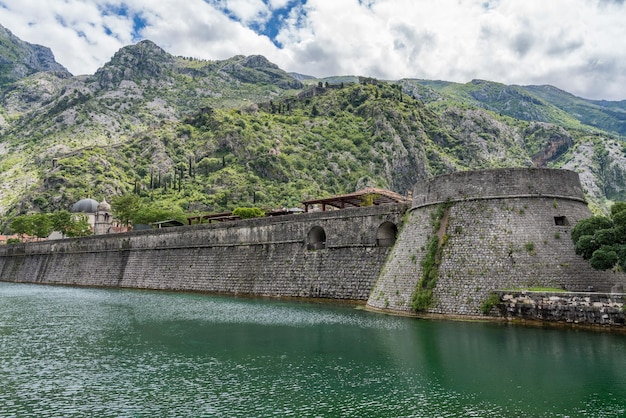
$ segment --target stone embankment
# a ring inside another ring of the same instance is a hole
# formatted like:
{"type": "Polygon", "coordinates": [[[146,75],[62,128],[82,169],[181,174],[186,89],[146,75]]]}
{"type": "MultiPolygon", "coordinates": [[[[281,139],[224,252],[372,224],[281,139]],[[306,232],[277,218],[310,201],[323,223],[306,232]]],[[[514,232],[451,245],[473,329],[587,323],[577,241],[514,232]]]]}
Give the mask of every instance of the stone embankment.
{"type": "Polygon", "coordinates": [[[585,292],[569,293],[554,292],[556,293],[523,291],[518,292],[504,291],[497,291],[501,301],[498,307],[499,314],[509,319],[514,319],[594,325],[624,326],[626,313],[624,309],[626,297],[623,293],[603,293],[585,292]]]}

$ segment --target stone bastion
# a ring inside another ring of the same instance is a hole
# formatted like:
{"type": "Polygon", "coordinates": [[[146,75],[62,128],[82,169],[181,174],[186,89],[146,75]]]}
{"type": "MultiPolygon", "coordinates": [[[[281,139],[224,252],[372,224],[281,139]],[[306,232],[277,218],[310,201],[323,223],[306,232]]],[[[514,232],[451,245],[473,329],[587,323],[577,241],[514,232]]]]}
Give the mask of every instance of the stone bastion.
{"type": "Polygon", "coordinates": [[[530,168],[508,168],[454,173],[438,177],[416,184],[414,188],[412,206],[394,247],[368,300],[368,307],[377,310],[396,312],[412,312],[412,294],[420,287],[432,294],[426,313],[465,315],[481,315],[481,305],[495,289],[554,288],[569,291],[593,291],[608,292],[624,283],[624,274],[593,270],[585,260],[575,254],[570,232],[579,220],[590,216],[578,175],[573,171],[530,168]],[[435,260],[433,268],[424,267],[429,259],[435,260]],[[438,237],[438,246],[430,246],[434,236],[438,237]]]}
{"type": "Polygon", "coordinates": [[[426,312],[453,315],[481,315],[481,304],[496,290],[512,291],[538,287],[577,292],[607,292],[626,284],[623,274],[595,271],[575,252],[569,231],[579,220],[590,215],[577,174],[571,171],[521,168],[452,173],[415,184],[412,205],[383,205],[322,212],[144,231],[0,247],[0,280],[13,282],[193,291],[256,296],[320,298],[367,301],[368,308],[393,313],[413,313],[411,299],[417,289],[431,294],[426,312]]]}
{"type": "Polygon", "coordinates": [[[586,207],[584,195],[578,174],[573,171],[535,168],[505,168],[474,171],[457,172],[436,177],[424,182],[419,183],[414,186],[412,208],[416,208],[451,201],[464,201],[478,199],[544,198],[548,197],[578,201],[586,207]]]}

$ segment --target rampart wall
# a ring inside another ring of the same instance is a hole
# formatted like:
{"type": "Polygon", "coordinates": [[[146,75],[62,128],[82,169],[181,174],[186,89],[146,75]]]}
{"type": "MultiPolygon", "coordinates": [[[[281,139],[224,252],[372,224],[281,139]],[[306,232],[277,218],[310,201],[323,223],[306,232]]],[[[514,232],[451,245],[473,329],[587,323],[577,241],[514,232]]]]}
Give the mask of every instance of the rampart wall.
{"type": "Polygon", "coordinates": [[[391,205],[257,219],[120,234],[7,246],[0,248],[0,280],[7,281],[73,285],[182,290],[280,297],[305,297],[366,300],[390,249],[380,237],[380,226],[393,224],[400,228],[407,207],[391,205]]]}
{"type": "Polygon", "coordinates": [[[460,315],[482,315],[481,304],[496,290],[548,287],[574,292],[609,292],[626,286],[625,274],[593,270],[585,260],[575,254],[570,231],[579,220],[590,215],[577,174],[571,171],[540,169],[499,169],[446,175],[415,185],[412,205],[388,205],[202,225],[0,247],[0,280],[33,283],[199,291],[244,295],[323,298],[366,301],[371,309],[395,313],[412,313],[411,298],[424,276],[424,261],[433,256],[430,243],[434,236],[438,237],[430,292],[432,296],[425,312],[460,315]]]}
{"type": "Polygon", "coordinates": [[[569,231],[580,219],[592,216],[585,202],[577,174],[571,171],[542,169],[500,169],[474,172],[462,172],[438,177],[415,186],[413,203],[407,220],[387,263],[368,300],[368,306],[374,309],[401,312],[411,312],[411,297],[424,274],[423,261],[428,257],[430,240],[436,233],[440,237],[436,265],[436,285],[432,290],[432,303],[426,312],[465,315],[481,315],[481,305],[493,290],[538,287],[549,287],[573,291],[610,291],[617,285],[624,285],[624,275],[593,270],[585,260],[575,254],[569,231]]]}

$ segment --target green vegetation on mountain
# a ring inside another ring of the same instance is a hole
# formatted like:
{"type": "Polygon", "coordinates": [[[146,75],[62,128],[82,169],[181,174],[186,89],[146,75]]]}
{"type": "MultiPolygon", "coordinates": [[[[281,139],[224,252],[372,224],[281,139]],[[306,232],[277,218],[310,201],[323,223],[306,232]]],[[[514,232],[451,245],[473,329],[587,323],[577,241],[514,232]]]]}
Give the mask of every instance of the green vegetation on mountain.
{"type": "MultiPolygon", "coordinates": [[[[592,128],[554,104],[524,88],[480,81],[465,85],[404,79],[397,83],[356,77],[316,80],[304,76],[292,77],[261,56],[239,56],[223,61],[208,61],[172,56],[148,40],[123,48],[92,76],[67,77],[50,70],[24,76],[0,89],[0,224],[5,226],[17,214],[61,211],[85,196],[112,200],[120,196],[136,196],[145,208],[162,208],[175,219],[203,212],[218,212],[251,207],[266,209],[297,206],[301,200],[353,191],[368,186],[382,187],[405,194],[417,181],[440,174],[460,170],[516,166],[559,167],[579,171],[586,195],[599,212],[612,200],[626,199],[626,148],[618,132],[592,128]]],[[[167,215],[151,210],[146,219],[167,215]]],[[[622,109],[611,101],[602,108],[622,109]]]]}
{"type": "Polygon", "coordinates": [[[51,211],[87,195],[136,193],[164,204],[176,204],[187,210],[221,211],[251,204],[266,207],[296,206],[303,199],[351,191],[368,186],[387,188],[405,193],[419,179],[460,169],[531,164],[521,145],[501,126],[476,116],[486,129],[478,140],[485,143],[473,146],[460,127],[443,128],[438,117],[421,103],[403,94],[393,84],[380,83],[330,88],[312,97],[288,99],[242,109],[223,109],[205,108],[179,122],[166,122],[145,131],[122,144],[106,147],[88,147],[55,157],[53,166],[50,157],[44,161],[43,182],[33,194],[37,196],[30,205],[42,211],[51,211]]]}
{"type": "Polygon", "coordinates": [[[582,129],[611,132],[621,136],[626,135],[626,101],[617,102],[586,100],[551,86],[511,86],[484,80],[474,80],[465,84],[439,81],[407,79],[399,81],[406,92],[417,97],[434,106],[450,100],[479,107],[522,120],[551,123],[567,128],[582,129]]]}
{"type": "Polygon", "coordinates": [[[0,25],[0,86],[8,84],[27,76],[42,71],[56,72],[58,76],[67,77],[72,76],[64,67],[56,62],[50,49],[43,46],[30,44],[19,39],[8,30],[0,25]]]}

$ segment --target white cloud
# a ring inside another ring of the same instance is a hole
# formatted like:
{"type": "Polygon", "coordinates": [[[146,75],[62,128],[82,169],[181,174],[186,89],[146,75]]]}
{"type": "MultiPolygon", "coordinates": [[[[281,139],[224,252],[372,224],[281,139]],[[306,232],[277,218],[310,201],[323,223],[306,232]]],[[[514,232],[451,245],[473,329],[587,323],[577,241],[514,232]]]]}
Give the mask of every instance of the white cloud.
{"type": "Polygon", "coordinates": [[[260,0],[226,0],[225,5],[243,24],[262,21],[267,20],[270,14],[269,8],[260,0]]]}
{"type": "Polygon", "coordinates": [[[155,42],[171,53],[178,55],[189,56],[210,59],[224,59],[239,54],[249,55],[254,54],[275,55],[277,49],[267,37],[260,36],[242,24],[231,20],[216,8],[202,1],[188,1],[185,7],[176,7],[178,2],[174,0],[167,0],[151,7],[150,12],[145,12],[144,16],[149,25],[142,32],[142,36],[155,42]]]}
{"type": "Polygon", "coordinates": [[[293,2],[295,0],[268,0],[268,4],[271,10],[277,10],[282,9],[288,6],[288,4],[293,2]]]}
{"type": "Polygon", "coordinates": [[[171,0],[65,0],[0,0],[0,22],[22,39],[51,47],[58,60],[74,73],[92,73],[105,62],[122,46],[133,42],[133,14],[140,14],[147,24],[140,32],[140,37],[151,39],[173,54],[221,60],[236,54],[262,54],[286,70],[318,75],[358,74],[393,79],[403,77],[438,79],[463,82],[478,78],[513,84],[552,84],[583,97],[617,99],[626,99],[626,7],[623,1],[599,0],[535,0],[515,1],[485,0],[336,0],[310,0],[292,10],[291,15],[283,21],[277,40],[282,47],[278,48],[266,36],[255,33],[249,26],[263,27],[269,21],[272,11],[303,2],[294,0],[189,0],[182,2],[171,0]],[[104,7],[125,8],[129,16],[103,15],[104,7]],[[228,8],[232,17],[224,15],[223,8],[228,8]]]}

